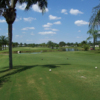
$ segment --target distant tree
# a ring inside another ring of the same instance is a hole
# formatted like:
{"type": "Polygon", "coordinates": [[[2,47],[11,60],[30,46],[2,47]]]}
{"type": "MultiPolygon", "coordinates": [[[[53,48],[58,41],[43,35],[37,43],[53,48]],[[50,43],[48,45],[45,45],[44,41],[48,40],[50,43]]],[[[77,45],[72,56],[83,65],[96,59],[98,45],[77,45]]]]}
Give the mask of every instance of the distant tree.
{"type": "Polygon", "coordinates": [[[59,46],[62,47],[66,45],[66,43],[62,41],[60,43],[59,41],[59,46]]]}
{"type": "Polygon", "coordinates": [[[91,41],[89,41],[88,44],[91,45],[92,45],[91,41]]]}
{"type": "Polygon", "coordinates": [[[78,46],[78,43],[76,41],[75,46],[78,46]]]}
{"type": "Polygon", "coordinates": [[[14,47],[18,47],[18,42],[12,42],[12,46],[14,47]]]}
{"type": "Polygon", "coordinates": [[[34,44],[33,42],[32,47],[35,47],[35,43],[34,44]]]}
{"type": "Polygon", "coordinates": [[[23,43],[20,43],[19,46],[22,47],[23,45],[23,43]]]}
{"type": "Polygon", "coordinates": [[[24,46],[27,47],[27,45],[28,44],[24,43],[24,46]]]}
{"type": "Polygon", "coordinates": [[[45,43],[41,43],[40,46],[42,47],[46,47],[46,44],[45,43]]]}
{"type": "Polygon", "coordinates": [[[100,33],[99,35],[98,30],[95,30],[91,29],[87,32],[90,36],[86,39],[88,40],[92,38],[93,38],[93,48],[95,51],[95,44],[97,40],[97,38],[100,38],[100,33]]]}
{"type": "Polygon", "coordinates": [[[16,4],[19,3],[21,4],[26,3],[26,8],[24,9],[28,10],[31,6],[32,8],[32,5],[38,3],[39,8],[43,11],[41,12],[44,12],[46,7],[47,7],[47,0],[0,0],[0,15],[4,17],[5,18],[8,25],[8,31],[9,45],[9,69],[12,69],[13,68],[12,61],[12,25],[14,22],[16,18],[16,14],[17,16],[16,11],[16,4]]]}
{"type": "Polygon", "coordinates": [[[81,44],[84,45],[88,43],[86,41],[82,41],[81,44]]]}
{"type": "Polygon", "coordinates": [[[38,45],[40,44],[35,44],[36,47],[40,46],[38,45]]]}
{"type": "Polygon", "coordinates": [[[54,43],[52,41],[48,41],[47,43],[48,47],[52,47],[50,48],[54,49],[54,43]]]}
{"type": "Polygon", "coordinates": [[[56,49],[58,49],[59,45],[57,44],[55,45],[56,49]]]}
{"type": "Polygon", "coordinates": [[[74,46],[74,43],[70,43],[70,46],[74,46]]]}
{"type": "Polygon", "coordinates": [[[65,44],[69,46],[71,45],[68,41],[68,43],[65,44]]]}
{"type": "Polygon", "coordinates": [[[4,49],[4,45],[6,50],[6,47],[7,43],[8,45],[8,37],[4,36],[0,36],[1,45],[3,46],[3,51],[4,49]]]}

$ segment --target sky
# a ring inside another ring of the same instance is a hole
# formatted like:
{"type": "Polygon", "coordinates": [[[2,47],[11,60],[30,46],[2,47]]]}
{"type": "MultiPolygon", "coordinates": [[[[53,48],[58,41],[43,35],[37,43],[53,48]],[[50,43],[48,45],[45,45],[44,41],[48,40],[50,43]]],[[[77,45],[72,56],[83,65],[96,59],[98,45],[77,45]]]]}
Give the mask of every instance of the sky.
{"type": "MultiPolygon", "coordinates": [[[[100,2],[99,0],[48,0],[48,6],[44,14],[42,14],[42,12],[39,8],[37,4],[34,5],[27,11],[24,10],[26,6],[26,4],[25,3],[21,5],[19,4],[16,5],[16,10],[17,8],[16,14],[17,12],[17,17],[14,23],[13,24],[13,37],[12,41],[14,42],[23,43],[35,43],[37,44],[42,43],[46,43],[49,41],[51,41],[57,43],[64,41],[65,43],[72,42],[74,43],[77,42],[79,43],[85,40],[89,37],[89,33],[88,35],[87,32],[89,29],[89,20],[92,14],[92,11],[93,7],[97,6],[100,2]]],[[[3,35],[7,37],[8,37],[8,26],[4,18],[2,17],[0,17],[0,36],[3,35]]]]}

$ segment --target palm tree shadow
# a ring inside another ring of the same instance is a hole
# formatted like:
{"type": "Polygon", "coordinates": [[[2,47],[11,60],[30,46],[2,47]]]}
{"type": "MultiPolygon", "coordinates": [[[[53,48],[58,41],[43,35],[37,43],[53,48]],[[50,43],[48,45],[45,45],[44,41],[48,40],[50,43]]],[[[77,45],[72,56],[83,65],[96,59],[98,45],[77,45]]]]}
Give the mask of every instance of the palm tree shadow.
{"type": "Polygon", "coordinates": [[[69,65],[71,64],[62,64],[56,65],[58,64],[50,64],[46,65],[42,65],[42,67],[53,68],[61,67],[59,65],[69,65]]]}
{"type": "Polygon", "coordinates": [[[54,68],[60,67],[60,65],[70,65],[71,64],[59,64],[59,65],[55,64],[49,64],[47,65],[35,65],[29,66],[23,65],[13,66],[15,67],[11,70],[8,69],[8,67],[4,67],[4,70],[0,71],[0,73],[5,73],[5,75],[1,76],[0,79],[0,88],[5,82],[9,82],[10,80],[10,76],[16,74],[27,70],[35,67],[42,66],[40,67],[54,68]]]}

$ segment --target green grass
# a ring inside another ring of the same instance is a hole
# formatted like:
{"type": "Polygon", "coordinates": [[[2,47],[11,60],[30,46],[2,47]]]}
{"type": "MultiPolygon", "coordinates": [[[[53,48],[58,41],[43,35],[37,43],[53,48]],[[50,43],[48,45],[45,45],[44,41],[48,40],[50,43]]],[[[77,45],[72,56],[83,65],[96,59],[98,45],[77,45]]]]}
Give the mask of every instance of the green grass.
{"type": "MultiPolygon", "coordinates": [[[[48,50],[52,50],[50,48],[44,47],[46,48],[40,47],[14,47],[16,48],[12,48],[13,53],[14,52],[21,51],[37,51],[48,50]]],[[[8,52],[8,47],[6,50],[0,51],[1,53],[4,52],[8,52]]]]}
{"type": "MultiPolygon", "coordinates": [[[[14,53],[18,53],[16,52],[20,51],[24,53],[25,52],[42,52],[40,51],[45,52],[49,52],[60,51],[64,51],[61,49],[53,49],[46,47],[14,47],[16,48],[12,48],[12,52],[14,53]]],[[[8,48],[5,50],[0,51],[0,53],[8,53],[9,52],[8,49],[8,48]]]]}
{"type": "Polygon", "coordinates": [[[5,55],[1,54],[0,57],[0,99],[3,100],[100,100],[100,53],[94,52],[76,51],[78,52],[54,52],[50,53],[32,54],[13,54],[13,61],[14,69],[12,70],[8,70],[8,55],[5,55]],[[48,69],[52,69],[51,73],[48,69]],[[95,69],[95,67],[96,66],[99,68],[95,69]]]}

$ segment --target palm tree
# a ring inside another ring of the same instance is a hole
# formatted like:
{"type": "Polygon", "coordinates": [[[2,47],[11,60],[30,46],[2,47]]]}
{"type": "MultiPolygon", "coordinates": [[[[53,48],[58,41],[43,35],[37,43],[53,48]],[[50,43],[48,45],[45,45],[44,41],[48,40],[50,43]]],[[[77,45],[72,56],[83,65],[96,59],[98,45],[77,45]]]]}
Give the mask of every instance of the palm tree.
{"type": "Polygon", "coordinates": [[[3,45],[3,51],[4,49],[4,45],[6,50],[6,47],[7,43],[8,45],[8,37],[2,36],[0,36],[0,40],[2,47],[3,45]]]}
{"type": "Polygon", "coordinates": [[[9,69],[12,69],[13,68],[12,61],[12,25],[14,22],[16,18],[16,11],[15,7],[17,3],[17,2],[21,4],[26,3],[27,5],[25,9],[27,10],[34,4],[38,3],[39,8],[43,11],[41,12],[44,12],[46,7],[47,7],[47,0],[0,0],[0,15],[4,17],[5,18],[8,25],[8,31],[9,45],[9,69]]]}
{"type": "Polygon", "coordinates": [[[95,30],[91,29],[87,32],[90,36],[86,39],[88,40],[92,38],[93,38],[93,48],[95,51],[95,44],[97,40],[97,38],[100,38],[100,35],[98,30],[95,30]]]}
{"type": "Polygon", "coordinates": [[[94,7],[92,11],[93,13],[94,14],[90,17],[89,24],[90,29],[93,28],[98,28],[98,27],[100,24],[100,3],[98,6],[94,7]]]}

